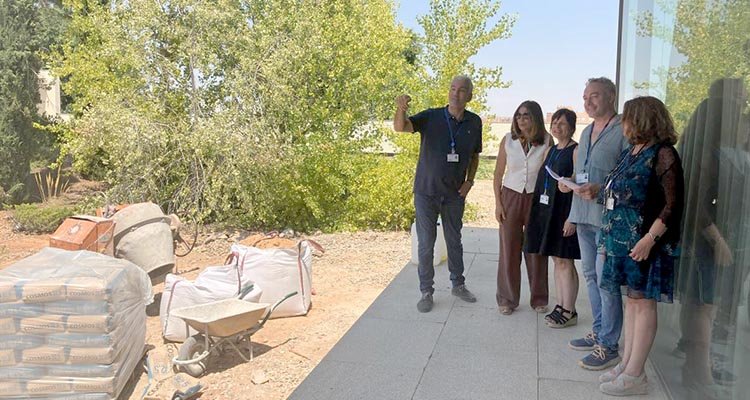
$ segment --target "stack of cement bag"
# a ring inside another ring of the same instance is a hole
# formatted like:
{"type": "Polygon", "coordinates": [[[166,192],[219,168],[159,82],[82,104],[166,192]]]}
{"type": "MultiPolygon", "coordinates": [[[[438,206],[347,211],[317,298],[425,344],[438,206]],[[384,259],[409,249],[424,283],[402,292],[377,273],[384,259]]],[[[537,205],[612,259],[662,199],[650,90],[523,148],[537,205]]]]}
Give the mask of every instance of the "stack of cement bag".
{"type": "Polygon", "coordinates": [[[93,400],[117,398],[144,355],[146,324],[145,306],[152,301],[150,278],[143,270],[130,262],[87,251],[71,251],[47,248],[34,255],[22,260],[0,272],[0,399],[70,399],[93,400]]]}

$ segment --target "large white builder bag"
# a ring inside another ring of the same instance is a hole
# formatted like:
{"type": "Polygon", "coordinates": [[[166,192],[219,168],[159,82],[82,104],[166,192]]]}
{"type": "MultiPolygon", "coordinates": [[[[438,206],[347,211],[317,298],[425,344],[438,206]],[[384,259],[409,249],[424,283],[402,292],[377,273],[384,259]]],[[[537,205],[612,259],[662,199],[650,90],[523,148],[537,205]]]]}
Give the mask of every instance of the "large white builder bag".
{"type": "Polygon", "coordinates": [[[252,290],[241,298],[251,302],[258,302],[262,293],[261,287],[251,280],[247,275],[242,273],[241,269],[236,262],[227,265],[207,267],[204,271],[200,273],[194,282],[173,274],[168,274],[165,279],[165,284],[160,305],[160,316],[163,336],[166,340],[181,342],[198,332],[191,328],[181,319],[170,315],[171,310],[189,306],[198,305],[238,296],[241,290],[253,285],[252,290]]]}
{"type": "Polygon", "coordinates": [[[260,302],[273,304],[288,294],[294,292],[298,294],[281,303],[272,314],[271,318],[305,315],[311,306],[312,296],[312,266],[313,248],[323,251],[320,245],[312,241],[302,240],[294,248],[268,248],[264,249],[236,244],[231,247],[232,256],[237,259],[243,274],[264,289],[260,297],[260,302]]]}

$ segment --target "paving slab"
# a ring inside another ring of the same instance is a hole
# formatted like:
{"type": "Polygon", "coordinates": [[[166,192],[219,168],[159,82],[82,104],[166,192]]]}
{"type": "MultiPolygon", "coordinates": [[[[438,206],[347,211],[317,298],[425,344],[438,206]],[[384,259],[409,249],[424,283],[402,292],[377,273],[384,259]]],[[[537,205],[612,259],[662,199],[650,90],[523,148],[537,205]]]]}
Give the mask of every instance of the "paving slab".
{"type": "MultiPolygon", "coordinates": [[[[521,289],[521,305],[511,316],[499,314],[495,300],[498,247],[498,231],[493,229],[465,227],[463,231],[467,286],[478,296],[478,303],[467,303],[451,295],[449,275],[446,262],[436,266],[435,283],[435,307],[431,313],[421,314],[416,309],[419,293],[416,266],[408,263],[369,308],[293,393],[289,399],[312,399],[341,400],[362,399],[458,400],[511,399],[528,400],[551,399],[609,399],[598,390],[598,373],[586,371],[577,366],[577,361],[587,353],[568,349],[567,342],[572,338],[582,336],[590,330],[591,316],[585,284],[581,275],[578,301],[579,325],[564,329],[551,329],[544,324],[543,316],[534,312],[528,305],[528,285],[524,268],[521,289]]],[[[649,363],[647,370],[651,384],[651,394],[633,399],[666,399],[659,376],[649,363]]],[[[555,304],[553,265],[550,261],[550,306],[555,304]]]]}
{"type": "Polygon", "coordinates": [[[438,343],[443,343],[451,345],[464,345],[486,349],[504,349],[508,351],[536,353],[537,349],[537,314],[532,311],[519,311],[509,316],[502,315],[496,309],[459,307],[455,307],[443,330],[438,343]]]}
{"type": "MultiPolygon", "coordinates": [[[[377,318],[362,317],[354,325],[326,356],[328,360],[368,364],[376,364],[393,367],[425,367],[444,325],[439,323],[423,321],[405,321],[377,318]]],[[[414,307],[414,314],[418,312],[414,307]]]]}
{"type": "Polygon", "coordinates": [[[324,359],[318,365],[310,374],[303,385],[288,398],[292,400],[364,399],[380,399],[407,400],[411,399],[421,376],[424,368],[404,367],[398,368],[382,365],[342,362],[324,359]]]}
{"type": "Polygon", "coordinates": [[[438,346],[425,371],[413,399],[418,400],[451,399],[498,400],[535,399],[537,391],[536,369],[534,366],[536,354],[532,352],[516,353],[499,349],[487,349],[481,346],[461,346],[438,346]]]}

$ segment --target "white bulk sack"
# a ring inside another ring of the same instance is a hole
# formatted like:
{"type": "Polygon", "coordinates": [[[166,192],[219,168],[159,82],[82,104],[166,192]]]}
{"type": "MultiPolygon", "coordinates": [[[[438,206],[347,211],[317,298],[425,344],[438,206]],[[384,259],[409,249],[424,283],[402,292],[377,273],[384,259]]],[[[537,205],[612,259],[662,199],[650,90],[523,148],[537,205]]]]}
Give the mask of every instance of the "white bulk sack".
{"type": "MultiPolygon", "coordinates": [[[[437,222],[436,233],[436,239],[434,247],[433,260],[433,264],[435,267],[447,259],[447,247],[444,235],[442,223],[439,217],[437,222]]],[[[418,238],[416,228],[416,222],[411,224],[411,263],[417,265],[419,264],[418,251],[418,238]]]]}
{"type": "Polygon", "coordinates": [[[298,293],[294,296],[288,299],[278,306],[272,314],[271,318],[305,315],[311,306],[312,294],[312,265],[313,247],[322,252],[322,248],[316,243],[308,240],[302,240],[293,248],[272,248],[264,249],[236,244],[231,247],[232,256],[238,260],[243,275],[259,285],[263,290],[259,302],[273,304],[292,292],[298,293]]]}
{"type": "Polygon", "coordinates": [[[194,282],[173,274],[168,274],[165,279],[165,284],[160,305],[160,317],[163,337],[167,340],[181,342],[198,332],[191,328],[181,319],[170,315],[171,310],[189,306],[198,305],[234,297],[239,294],[240,289],[252,284],[253,288],[243,299],[252,302],[258,302],[262,291],[261,287],[243,274],[236,263],[226,265],[208,267],[200,273],[194,282]]]}

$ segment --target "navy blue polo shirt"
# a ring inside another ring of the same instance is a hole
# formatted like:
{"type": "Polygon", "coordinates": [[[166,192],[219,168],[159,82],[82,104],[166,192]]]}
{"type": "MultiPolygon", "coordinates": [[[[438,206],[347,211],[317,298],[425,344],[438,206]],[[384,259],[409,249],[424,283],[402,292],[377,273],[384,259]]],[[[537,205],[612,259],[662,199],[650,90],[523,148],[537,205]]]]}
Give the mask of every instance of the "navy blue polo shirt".
{"type": "Polygon", "coordinates": [[[465,109],[462,121],[457,120],[447,112],[447,107],[429,109],[409,117],[415,132],[421,133],[420,153],[414,183],[414,193],[426,195],[458,195],[458,190],[465,180],[467,170],[471,156],[482,151],[482,122],[479,116],[465,109]],[[459,156],[459,162],[447,162],[447,156],[451,151],[451,129],[453,133],[455,144],[455,151],[459,156]]]}

